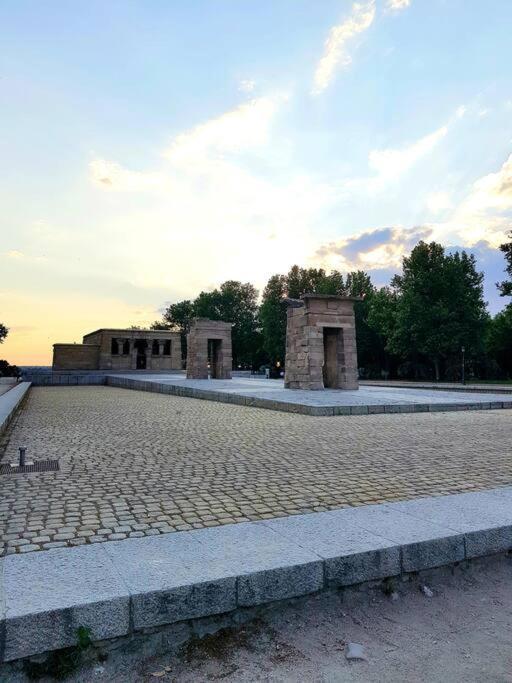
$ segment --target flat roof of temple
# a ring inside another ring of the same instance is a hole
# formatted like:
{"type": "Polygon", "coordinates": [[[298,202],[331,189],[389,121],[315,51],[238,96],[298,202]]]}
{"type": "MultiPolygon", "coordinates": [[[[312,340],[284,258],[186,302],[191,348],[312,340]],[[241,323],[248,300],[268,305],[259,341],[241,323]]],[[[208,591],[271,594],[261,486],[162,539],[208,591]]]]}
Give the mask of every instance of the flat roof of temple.
{"type": "Polygon", "coordinates": [[[167,329],[162,329],[158,330],[154,329],[138,328],[101,328],[85,334],[84,336],[88,336],[99,333],[104,332],[110,332],[131,334],[134,333],[155,334],[159,333],[172,334],[179,334],[179,331],[175,330],[167,329]]]}

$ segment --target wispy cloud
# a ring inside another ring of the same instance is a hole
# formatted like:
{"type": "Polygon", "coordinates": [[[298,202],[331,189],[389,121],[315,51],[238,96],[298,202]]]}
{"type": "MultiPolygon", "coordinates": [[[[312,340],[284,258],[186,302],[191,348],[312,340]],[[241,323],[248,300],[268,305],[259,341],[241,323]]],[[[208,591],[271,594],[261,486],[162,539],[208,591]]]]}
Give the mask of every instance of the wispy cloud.
{"type": "Polygon", "coordinates": [[[133,262],[133,254],[137,253],[137,285],[171,287],[173,282],[186,282],[188,291],[204,287],[206,282],[217,282],[228,277],[250,279],[260,285],[271,272],[280,269],[284,253],[292,260],[304,262],[313,246],[312,231],[323,214],[336,201],[336,188],[290,161],[288,141],[283,141],[277,125],[287,99],[286,92],[251,100],[176,135],[163,150],[159,165],[144,171],[133,171],[114,160],[96,159],[90,165],[91,181],[106,195],[117,192],[127,193],[126,202],[121,202],[115,215],[107,225],[97,226],[101,233],[115,235],[116,257],[119,262],[133,262]],[[149,227],[152,242],[159,245],[158,253],[138,249],[142,226],[149,227]],[[251,259],[244,258],[244,243],[250,246],[251,259]],[[128,201],[139,207],[136,213],[127,210],[128,201]],[[142,193],[151,195],[147,202],[134,196],[142,193]]]}
{"type": "Polygon", "coordinates": [[[464,199],[456,208],[447,223],[440,226],[439,233],[457,236],[465,244],[473,244],[484,239],[494,246],[499,245],[504,239],[506,230],[510,228],[512,220],[512,154],[510,154],[498,171],[483,176],[475,181],[464,199]]]}
{"type": "Polygon", "coordinates": [[[405,9],[410,6],[412,0],[386,0],[386,9],[390,10],[397,11],[405,9]]]}
{"type": "Polygon", "coordinates": [[[331,83],[338,69],[346,68],[351,64],[352,58],[349,52],[349,47],[355,37],[368,29],[374,21],[375,15],[375,0],[370,0],[366,2],[353,4],[350,16],[341,23],[332,27],[325,42],[323,55],[317,65],[314,76],[313,94],[317,95],[324,91],[331,83]]]}
{"type": "Polygon", "coordinates": [[[267,143],[271,124],[281,104],[286,98],[286,94],[256,98],[198,126],[177,136],[164,154],[169,161],[191,164],[195,161],[204,161],[208,158],[213,159],[221,159],[227,154],[235,154],[245,150],[261,147],[267,143]]]}
{"type": "Polygon", "coordinates": [[[448,126],[444,125],[431,133],[423,137],[411,144],[398,149],[389,148],[372,150],[369,154],[369,167],[376,172],[381,180],[396,178],[408,170],[420,159],[432,151],[435,146],[445,137],[448,132],[448,126]]]}
{"type": "Polygon", "coordinates": [[[256,82],[254,80],[250,79],[244,79],[239,82],[238,89],[240,92],[249,93],[253,92],[256,86],[256,82]]]}

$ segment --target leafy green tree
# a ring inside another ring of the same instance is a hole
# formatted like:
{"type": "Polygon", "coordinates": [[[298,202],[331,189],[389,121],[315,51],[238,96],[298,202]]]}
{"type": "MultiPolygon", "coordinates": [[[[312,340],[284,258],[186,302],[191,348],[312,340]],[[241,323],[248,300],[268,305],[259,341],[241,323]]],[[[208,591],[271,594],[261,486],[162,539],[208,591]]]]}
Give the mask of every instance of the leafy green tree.
{"type": "Polygon", "coordinates": [[[190,329],[190,325],[191,321],[194,316],[194,304],[189,300],[185,300],[169,305],[164,312],[163,317],[161,321],[156,321],[151,325],[151,329],[157,330],[170,329],[180,332],[182,344],[182,359],[186,359],[187,345],[187,335],[190,329]]]}
{"type": "Polygon", "coordinates": [[[263,344],[263,348],[271,364],[274,366],[278,363],[283,364],[285,355],[286,321],[286,307],[284,304],[284,300],[288,293],[287,282],[286,276],[282,275],[273,275],[268,281],[263,293],[261,306],[259,312],[259,317],[263,344]]]}
{"type": "Polygon", "coordinates": [[[483,293],[483,274],[476,271],[475,257],[464,252],[447,255],[440,244],[420,242],[403,261],[403,274],[394,276],[392,283],[398,298],[396,310],[388,343],[389,350],[405,358],[415,358],[420,354],[433,366],[436,380],[440,380],[443,370],[450,365],[456,366],[460,357],[461,347],[465,345],[467,357],[471,359],[483,351],[484,333],[488,318],[483,293]]]}
{"type": "Polygon", "coordinates": [[[506,271],[510,279],[502,282],[497,285],[501,292],[501,296],[512,296],[512,229],[508,234],[510,241],[501,245],[500,247],[501,251],[505,254],[505,258],[507,262],[506,271]]]}
{"type": "Polygon", "coordinates": [[[4,324],[0,323],[0,343],[3,343],[4,340],[7,336],[9,331],[7,327],[4,324]]]}
{"type": "Polygon", "coordinates": [[[512,378],[512,304],[509,304],[505,309],[497,314],[490,322],[487,335],[487,350],[492,359],[497,363],[503,374],[507,378],[512,378]]]}
{"type": "Polygon", "coordinates": [[[370,325],[368,320],[373,300],[377,291],[370,278],[366,272],[360,270],[347,273],[345,285],[345,292],[350,296],[363,298],[355,303],[354,307],[359,368],[365,377],[379,376],[382,367],[384,354],[384,342],[376,330],[370,325]]]}
{"type": "Polygon", "coordinates": [[[179,331],[185,335],[189,332],[191,320],[194,316],[194,305],[192,301],[188,300],[184,300],[173,304],[170,304],[163,314],[163,318],[161,322],[156,322],[152,325],[152,329],[171,329],[179,331]]]}
{"type": "Polygon", "coordinates": [[[259,362],[262,341],[258,325],[258,292],[252,284],[235,281],[228,281],[221,284],[220,288],[209,292],[201,292],[193,303],[193,317],[202,317],[229,322],[233,323],[232,334],[234,366],[251,367],[259,362]]]}

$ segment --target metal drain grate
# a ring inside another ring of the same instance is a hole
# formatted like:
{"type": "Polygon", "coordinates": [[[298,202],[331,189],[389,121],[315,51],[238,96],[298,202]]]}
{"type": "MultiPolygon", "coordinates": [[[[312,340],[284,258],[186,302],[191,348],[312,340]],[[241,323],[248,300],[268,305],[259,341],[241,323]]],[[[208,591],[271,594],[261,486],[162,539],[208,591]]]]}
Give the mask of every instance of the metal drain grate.
{"type": "Polygon", "coordinates": [[[29,473],[40,472],[59,471],[59,460],[39,460],[41,461],[36,461],[30,464],[26,464],[22,466],[11,466],[9,463],[0,465],[0,475],[9,474],[29,473]]]}

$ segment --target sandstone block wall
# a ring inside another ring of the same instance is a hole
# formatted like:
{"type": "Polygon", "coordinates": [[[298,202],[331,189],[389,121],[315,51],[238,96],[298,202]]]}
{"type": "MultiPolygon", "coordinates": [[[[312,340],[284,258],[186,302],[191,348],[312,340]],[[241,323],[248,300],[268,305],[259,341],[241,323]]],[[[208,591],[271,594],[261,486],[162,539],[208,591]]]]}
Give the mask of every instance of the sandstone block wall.
{"type": "Polygon", "coordinates": [[[93,370],[98,368],[100,346],[96,344],[54,344],[53,349],[53,361],[52,365],[54,370],[93,370]]]}
{"type": "Polygon", "coordinates": [[[357,357],[354,304],[358,299],[350,297],[307,294],[288,308],[287,315],[286,353],[285,368],[285,387],[293,389],[321,390],[325,388],[350,389],[358,389],[357,357]]]}
{"type": "Polygon", "coordinates": [[[232,343],[231,334],[232,324],[226,322],[197,318],[192,321],[190,332],[187,337],[187,378],[194,379],[208,379],[209,375],[214,379],[232,379],[232,343]],[[210,372],[208,367],[210,359],[210,372]]]}

